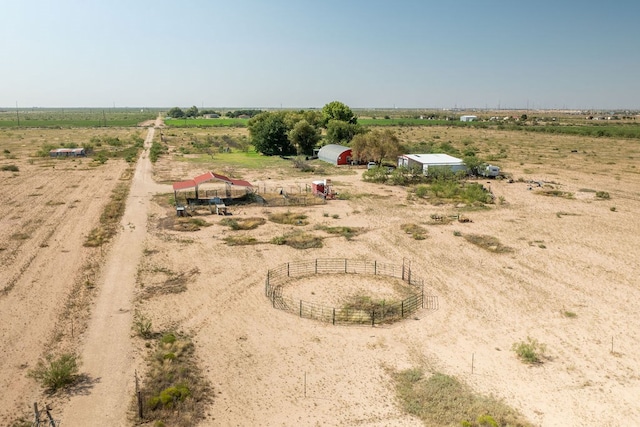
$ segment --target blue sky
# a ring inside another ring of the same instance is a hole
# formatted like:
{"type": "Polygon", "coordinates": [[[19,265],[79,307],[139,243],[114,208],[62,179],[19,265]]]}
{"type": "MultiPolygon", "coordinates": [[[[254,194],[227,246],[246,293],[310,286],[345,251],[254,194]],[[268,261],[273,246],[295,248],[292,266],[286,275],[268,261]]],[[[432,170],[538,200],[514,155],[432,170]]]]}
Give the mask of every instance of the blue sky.
{"type": "Polygon", "coordinates": [[[487,0],[482,1],[274,0],[219,1],[215,0],[42,0],[18,1],[0,0],[0,107],[45,107],[191,107],[270,107],[301,108],[318,107],[337,99],[354,108],[495,108],[640,109],[640,2],[545,0],[534,2],[487,0]]]}

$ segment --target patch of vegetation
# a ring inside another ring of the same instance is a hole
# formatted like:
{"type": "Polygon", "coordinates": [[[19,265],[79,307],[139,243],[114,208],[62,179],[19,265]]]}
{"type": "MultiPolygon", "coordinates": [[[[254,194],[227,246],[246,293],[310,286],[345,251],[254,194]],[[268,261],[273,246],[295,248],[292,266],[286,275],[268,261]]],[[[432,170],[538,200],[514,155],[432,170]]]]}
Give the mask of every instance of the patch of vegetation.
{"type": "Polygon", "coordinates": [[[298,249],[302,249],[321,248],[323,245],[322,238],[308,233],[302,232],[293,232],[280,236],[274,237],[271,241],[272,244],[281,245],[287,245],[293,248],[298,249]]]}
{"type": "Polygon", "coordinates": [[[536,190],[535,193],[538,194],[546,196],[559,197],[570,199],[571,199],[575,198],[573,193],[555,189],[542,189],[540,190],[536,190]]]}
{"type": "Polygon", "coordinates": [[[92,230],[87,237],[84,246],[89,247],[98,247],[110,240],[117,232],[122,216],[124,213],[126,201],[129,191],[129,187],[127,183],[119,183],[112,192],[110,200],[105,207],[101,215],[100,222],[100,226],[92,230]]]}
{"type": "Polygon", "coordinates": [[[333,227],[320,225],[315,228],[324,231],[330,234],[340,235],[344,237],[348,240],[350,240],[354,237],[364,232],[364,229],[359,227],[337,226],[333,227]]]}
{"type": "Polygon", "coordinates": [[[39,382],[41,386],[50,392],[55,392],[56,390],[64,388],[72,384],[78,379],[79,365],[78,360],[76,355],[69,353],[64,353],[57,357],[50,355],[46,356],[45,360],[40,359],[34,369],[28,372],[28,376],[39,382]]]}
{"type": "Polygon", "coordinates": [[[252,230],[266,223],[266,221],[264,218],[256,217],[249,218],[239,218],[235,219],[231,218],[225,218],[220,221],[220,225],[226,226],[234,230],[252,230]]]}
{"type": "Polygon", "coordinates": [[[288,211],[283,213],[277,213],[269,214],[268,219],[273,222],[281,224],[295,225],[300,226],[306,225],[310,222],[307,221],[307,215],[304,214],[291,212],[288,211]]]}
{"type": "Polygon", "coordinates": [[[143,293],[141,294],[141,298],[150,298],[159,295],[178,294],[187,290],[187,285],[191,279],[200,273],[199,268],[195,267],[190,270],[185,272],[177,273],[167,269],[164,271],[161,269],[155,269],[154,272],[160,272],[165,274],[168,276],[164,281],[159,284],[145,287],[143,293]]]}
{"type": "Polygon", "coordinates": [[[133,324],[133,328],[137,335],[145,339],[149,339],[153,336],[152,327],[152,321],[147,317],[143,314],[138,311],[137,310],[134,314],[133,324]]]}
{"type": "Polygon", "coordinates": [[[595,196],[596,198],[605,200],[610,199],[610,195],[608,192],[604,191],[596,191],[595,196]]]}
{"type": "Polygon", "coordinates": [[[406,233],[411,235],[416,240],[423,240],[426,238],[427,230],[423,227],[417,224],[411,223],[406,223],[401,225],[401,229],[406,233]]]}
{"type": "Polygon", "coordinates": [[[26,240],[30,238],[30,235],[26,233],[15,233],[10,236],[12,240],[26,240]]]}
{"type": "Polygon", "coordinates": [[[204,411],[210,400],[209,394],[211,390],[196,362],[193,343],[189,338],[175,333],[166,333],[158,341],[153,352],[148,358],[149,367],[147,377],[143,380],[141,390],[143,411],[143,421],[148,423],[153,422],[157,425],[188,426],[195,425],[203,418],[204,411]]]}
{"type": "Polygon", "coordinates": [[[578,214],[574,213],[565,212],[563,211],[559,211],[561,212],[557,212],[556,215],[558,218],[562,218],[564,216],[578,216],[578,214]]]}
{"type": "Polygon", "coordinates": [[[492,236],[485,235],[469,234],[465,234],[463,237],[469,242],[475,245],[491,252],[498,253],[503,253],[512,252],[513,249],[509,247],[504,245],[496,238],[492,236]]]}
{"type": "Polygon", "coordinates": [[[208,227],[212,225],[212,224],[201,218],[193,217],[189,217],[185,218],[178,218],[174,224],[173,229],[177,231],[197,231],[204,227],[208,227]]]}
{"type": "Polygon", "coordinates": [[[517,342],[512,345],[512,349],[520,360],[528,364],[541,364],[545,356],[546,346],[535,339],[528,336],[526,341],[517,342]]]}
{"type": "Polygon", "coordinates": [[[566,310],[564,310],[561,312],[564,317],[571,318],[576,318],[577,316],[578,315],[574,312],[566,310]]]}
{"type": "Polygon", "coordinates": [[[435,373],[427,377],[422,369],[414,368],[398,372],[391,373],[396,385],[396,392],[406,412],[417,417],[427,425],[460,425],[472,427],[491,426],[511,426],[528,427],[533,425],[525,420],[522,415],[502,402],[492,397],[487,397],[474,393],[470,387],[451,376],[440,373],[435,373]]]}
{"type": "Polygon", "coordinates": [[[11,165],[4,165],[0,167],[1,172],[2,171],[6,171],[19,172],[19,167],[13,164],[9,164],[11,165]]]}
{"type": "Polygon", "coordinates": [[[239,236],[228,236],[223,239],[228,246],[236,246],[253,245],[261,243],[254,238],[254,237],[246,235],[241,235],[239,236]]]}

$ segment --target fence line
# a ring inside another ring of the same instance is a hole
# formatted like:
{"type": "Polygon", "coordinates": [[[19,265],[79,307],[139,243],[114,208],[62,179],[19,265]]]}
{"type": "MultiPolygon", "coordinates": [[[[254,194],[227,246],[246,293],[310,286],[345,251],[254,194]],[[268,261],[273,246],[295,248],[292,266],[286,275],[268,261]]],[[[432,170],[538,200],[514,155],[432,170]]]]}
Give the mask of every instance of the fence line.
{"type": "Polygon", "coordinates": [[[265,296],[270,299],[273,307],[298,314],[300,317],[318,320],[334,324],[365,324],[390,323],[407,317],[421,309],[438,310],[438,296],[424,296],[424,280],[412,276],[410,267],[404,265],[400,266],[368,260],[332,259],[319,259],[290,262],[268,270],[265,285],[265,296]],[[301,300],[297,300],[283,295],[283,286],[288,282],[298,278],[318,274],[359,274],[378,275],[397,278],[401,279],[416,288],[416,293],[401,301],[390,304],[383,304],[370,309],[346,308],[336,308],[301,300]]]}

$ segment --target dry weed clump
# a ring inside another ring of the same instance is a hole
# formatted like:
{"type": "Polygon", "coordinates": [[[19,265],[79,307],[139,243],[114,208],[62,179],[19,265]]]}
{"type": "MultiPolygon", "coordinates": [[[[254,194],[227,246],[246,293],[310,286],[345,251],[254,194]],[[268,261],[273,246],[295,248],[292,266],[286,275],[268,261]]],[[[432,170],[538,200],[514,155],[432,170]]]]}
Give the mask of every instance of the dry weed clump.
{"type": "Polygon", "coordinates": [[[484,235],[471,234],[467,234],[462,236],[469,242],[475,245],[491,252],[498,253],[506,253],[514,251],[509,247],[504,245],[496,238],[492,236],[484,235]]]}
{"type": "Polygon", "coordinates": [[[401,229],[406,233],[411,235],[416,240],[423,240],[426,238],[427,230],[423,227],[417,224],[411,223],[406,223],[401,225],[401,229]]]}
{"type": "Polygon", "coordinates": [[[572,199],[574,198],[574,194],[573,193],[555,189],[543,189],[539,190],[536,190],[535,193],[536,194],[553,197],[560,197],[568,199],[572,199]]]}
{"type": "Polygon", "coordinates": [[[273,222],[281,224],[302,226],[308,224],[307,215],[299,213],[291,212],[288,211],[283,213],[277,213],[269,214],[268,219],[273,222]]]}
{"type": "Polygon", "coordinates": [[[324,231],[327,233],[335,235],[339,235],[344,236],[346,240],[350,240],[354,237],[364,232],[365,230],[359,227],[339,226],[333,226],[335,227],[319,225],[315,227],[316,229],[324,231]]]}
{"type": "Polygon", "coordinates": [[[187,283],[200,273],[199,267],[195,267],[187,272],[176,273],[169,271],[170,272],[165,272],[169,277],[160,284],[153,286],[145,287],[141,295],[141,299],[147,299],[155,296],[181,293],[187,290],[187,283]]]}
{"type": "Polygon", "coordinates": [[[228,236],[223,239],[228,246],[238,246],[253,245],[261,243],[252,236],[244,235],[237,236],[228,236]]]}
{"type": "Polygon", "coordinates": [[[321,248],[323,245],[321,237],[316,236],[309,233],[301,232],[293,232],[280,236],[274,237],[271,241],[272,244],[281,245],[287,245],[291,247],[296,249],[300,249],[321,248]]]}
{"type": "Polygon", "coordinates": [[[252,217],[248,218],[225,218],[220,221],[220,225],[226,226],[234,230],[253,230],[266,223],[266,219],[259,217],[252,217]]]}

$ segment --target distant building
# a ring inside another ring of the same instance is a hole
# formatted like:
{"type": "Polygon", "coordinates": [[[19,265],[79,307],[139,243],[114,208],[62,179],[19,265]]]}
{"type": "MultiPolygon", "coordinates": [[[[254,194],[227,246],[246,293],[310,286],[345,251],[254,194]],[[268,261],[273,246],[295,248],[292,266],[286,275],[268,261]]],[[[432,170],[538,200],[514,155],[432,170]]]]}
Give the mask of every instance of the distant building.
{"type": "Polygon", "coordinates": [[[352,157],[352,149],[348,147],[335,144],[329,144],[320,148],[318,152],[318,158],[326,162],[331,163],[335,165],[346,165],[351,163],[352,157]]]}
{"type": "Polygon", "coordinates": [[[460,117],[460,121],[467,122],[475,121],[478,119],[477,116],[473,115],[464,115],[460,117]]]}
{"type": "Polygon", "coordinates": [[[221,117],[219,116],[221,115],[214,113],[210,114],[204,114],[203,117],[207,119],[212,119],[217,118],[221,117]]]}
{"type": "Polygon", "coordinates": [[[436,153],[438,154],[411,154],[403,155],[398,157],[398,167],[415,168],[420,168],[426,176],[428,173],[428,169],[435,167],[443,167],[450,168],[452,172],[465,171],[467,170],[463,160],[454,157],[446,154],[436,153]]]}

